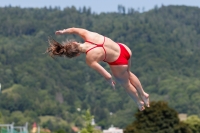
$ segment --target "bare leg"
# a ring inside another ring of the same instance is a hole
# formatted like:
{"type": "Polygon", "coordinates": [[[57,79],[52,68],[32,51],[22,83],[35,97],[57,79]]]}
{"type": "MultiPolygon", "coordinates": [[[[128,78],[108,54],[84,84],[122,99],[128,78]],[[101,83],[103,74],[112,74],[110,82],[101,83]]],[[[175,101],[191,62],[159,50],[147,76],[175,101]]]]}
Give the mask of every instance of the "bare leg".
{"type": "Polygon", "coordinates": [[[128,83],[121,83],[121,84],[125,89],[127,93],[134,101],[137,105],[140,111],[143,111],[145,109],[144,106],[144,102],[140,99],[136,89],[130,82],[130,81],[129,79],[128,83]]]}
{"type": "Polygon", "coordinates": [[[142,99],[147,107],[150,107],[149,100],[149,94],[148,94],[144,91],[142,86],[139,80],[133,73],[129,71],[130,77],[131,78],[129,78],[132,85],[136,88],[140,95],[142,99]]]}
{"type": "Polygon", "coordinates": [[[134,100],[138,107],[140,111],[144,110],[145,109],[144,107],[144,103],[140,98],[136,89],[135,86],[132,85],[129,78],[130,78],[130,75],[128,71],[126,70],[128,70],[128,66],[126,65],[120,65],[116,66],[110,66],[112,72],[118,82],[124,87],[126,91],[133,100],[134,100]]]}
{"type": "Polygon", "coordinates": [[[140,81],[139,80],[130,70],[131,66],[131,59],[129,59],[128,68],[128,70],[130,78],[129,78],[132,85],[136,88],[145,104],[147,107],[150,107],[149,100],[149,94],[148,94],[145,92],[144,91],[140,81]]]}

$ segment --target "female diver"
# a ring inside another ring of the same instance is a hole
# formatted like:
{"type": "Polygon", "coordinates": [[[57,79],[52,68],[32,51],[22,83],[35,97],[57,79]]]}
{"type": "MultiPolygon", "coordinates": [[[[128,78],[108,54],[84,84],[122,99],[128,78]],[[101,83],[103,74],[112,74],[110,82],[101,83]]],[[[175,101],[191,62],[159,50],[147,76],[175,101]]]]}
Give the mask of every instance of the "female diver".
{"type": "Polygon", "coordinates": [[[112,78],[111,74],[104,69],[98,62],[103,61],[109,64],[112,74],[115,77],[116,81],[120,83],[133,100],[134,100],[138,107],[141,112],[145,109],[145,105],[150,108],[149,99],[149,94],[148,94],[144,91],[140,82],[138,78],[130,71],[132,51],[124,44],[122,43],[117,43],[112,40],[109,38],[95,32],[89,31],[85,29],[80,28],[76,28],[72,27],[74,28],[69,28],[61,30],[56,31],[55,33],[56,35],[69,34],[76,34],[80,36],[85,42],[83,43],[79,43],[75,41],[69,41],[65,42],[62,44],[59,43],[53,39],[49,39],[49,47],[46,51],[52,56],[66,56],[70,58],[75,57],[82,53],[86,53],[86,62],[88,66],[95,70],[105,78],[111,86],[115,89],[115,83],[112,78]]]}

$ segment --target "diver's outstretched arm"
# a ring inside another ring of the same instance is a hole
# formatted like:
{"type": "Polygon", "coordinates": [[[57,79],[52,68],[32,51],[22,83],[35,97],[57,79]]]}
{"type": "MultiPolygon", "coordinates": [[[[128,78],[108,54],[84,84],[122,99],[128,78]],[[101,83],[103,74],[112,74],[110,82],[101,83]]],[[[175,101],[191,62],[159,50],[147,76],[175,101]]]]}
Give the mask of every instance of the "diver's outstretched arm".
{"type": "Polygon", "coordinates": [[[76,28],[72,27],[74,28],[69,28],[61,30],[56,31],[55,33],[56,35],[69,34],[77,34],[83,38],[84,39],[86,39],[90,31],[87,30],[82,28],[76,28]]]}

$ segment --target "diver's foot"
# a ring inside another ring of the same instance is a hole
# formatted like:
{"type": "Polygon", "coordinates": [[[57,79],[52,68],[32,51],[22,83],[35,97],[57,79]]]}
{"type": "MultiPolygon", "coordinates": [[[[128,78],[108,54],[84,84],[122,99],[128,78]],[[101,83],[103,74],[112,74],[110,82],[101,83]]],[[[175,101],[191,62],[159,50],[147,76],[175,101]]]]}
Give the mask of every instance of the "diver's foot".
{"type": "Polygon", "coordinates": [[[145,93],[144,96],[141,96],[142,100],[143,100],[145,105],[148,107],[150,107],[150,105],[149,101],[150,103],[149,98],[149,94],[145,93]]]}
{"type": "Polygon", "coordinates": [[[139,111],[140,110],[141,111],[145,110],[144,103],[145,102],[139,101],[141,102],[137,103],[139,111]]]}

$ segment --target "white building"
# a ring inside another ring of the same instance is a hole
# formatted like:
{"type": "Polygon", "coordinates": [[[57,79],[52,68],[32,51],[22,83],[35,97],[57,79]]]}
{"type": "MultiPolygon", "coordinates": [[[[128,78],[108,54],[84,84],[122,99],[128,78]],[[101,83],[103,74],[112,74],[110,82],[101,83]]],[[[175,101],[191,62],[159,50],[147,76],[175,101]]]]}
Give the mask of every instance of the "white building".
{"type": "Polygon", "coordinates": [[[121,129],[117,128],[112,125],[108,130],[103,130],[103,133],[123,133],[123,129],[121,129]]]}

